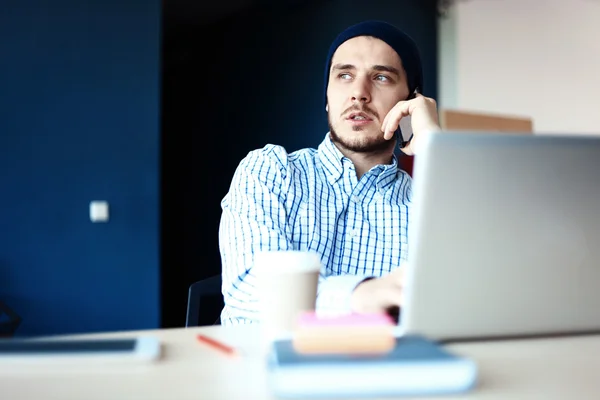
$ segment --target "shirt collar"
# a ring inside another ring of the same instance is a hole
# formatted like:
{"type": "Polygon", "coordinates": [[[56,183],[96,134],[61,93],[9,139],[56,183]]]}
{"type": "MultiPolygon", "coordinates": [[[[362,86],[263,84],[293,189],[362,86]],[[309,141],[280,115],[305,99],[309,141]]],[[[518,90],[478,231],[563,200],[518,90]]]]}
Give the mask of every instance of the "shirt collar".
{"type": "Polygon", "coordinates": [[[342,175],[343,171],[343,161],[345,157],[334,144],[331,140],[328,132],[325,138],[318,147],[318,152],[320,161],[327,175],[329,183],[335,183],[342,175]]]}
{"type": "Polygon", "coordinates": [[[377,190],[382,194],[392,185],[397,176],[398,172],[398,163],[397,158],[394,153],[392,156],[392,162],[393,163],[377,166],[381,168],[376,182],[377,186],[377,190]]]}
{"type": "MultiPolygon", "coordinates": [[[[328,132],[318,148],[318,156],[321,164],[326,172],[329,182],[333,184],[342,176],[344,169],[344,160],[350,161],[339,150],[332,141],[328,132]]],[[[377,171],[377,188],[379,192],[383,193],[395,179],[397,174],[398,162],[395,153],[390,164],[376,166],[373,171],[377,171]]]]}

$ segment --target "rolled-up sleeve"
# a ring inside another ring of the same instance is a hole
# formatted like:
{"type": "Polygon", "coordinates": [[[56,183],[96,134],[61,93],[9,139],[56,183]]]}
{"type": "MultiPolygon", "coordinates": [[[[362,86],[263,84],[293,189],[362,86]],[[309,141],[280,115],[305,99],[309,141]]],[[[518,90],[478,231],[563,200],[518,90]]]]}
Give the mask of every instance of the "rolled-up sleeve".
{"type": "Polygon", "coordinates": [[[372,277],[359,275],[342,275],[338,276],[331,276],[322,278],[319,284],[316,310],[319,315],[344,315],[352,312],[351,305],[351,297],[354,290],[361,282],[372,277]]]}

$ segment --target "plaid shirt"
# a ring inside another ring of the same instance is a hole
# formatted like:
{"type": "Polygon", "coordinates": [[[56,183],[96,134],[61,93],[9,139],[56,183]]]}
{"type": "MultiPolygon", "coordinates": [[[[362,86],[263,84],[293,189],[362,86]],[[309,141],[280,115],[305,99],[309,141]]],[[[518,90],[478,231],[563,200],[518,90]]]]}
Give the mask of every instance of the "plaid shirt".
{"type": "Polygon", "coordinates": [[[317,297],[317,312],[340,314],[350,312],[350,296],[357,284],[369,277],[379,277],[399,266],[407,258],[409,213],[411,197],[411,178],[407,173],[399,169],[395,155],[391,164],[375,166],[358,180],[353,163],[336,148],[327,135],[317,149],[307,148],[288,154],[282,146],[270,145],[250,152],[241,162],[235,172],[229,191],[221,202],[222,212],[219,235],[225,306],[221,315],[222,325],[250,323],[258,320],[255,280],[252,269],[254,252],[268,250],[311,250],[320,253],[322,264],[317,297]]]}

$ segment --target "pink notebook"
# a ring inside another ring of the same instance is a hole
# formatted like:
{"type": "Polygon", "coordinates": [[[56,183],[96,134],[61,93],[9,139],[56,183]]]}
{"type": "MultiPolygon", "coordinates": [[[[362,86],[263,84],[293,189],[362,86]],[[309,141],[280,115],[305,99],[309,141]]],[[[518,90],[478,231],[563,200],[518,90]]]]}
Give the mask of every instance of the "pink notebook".
{"type": "Polygon", "coordinates": [[[307,327],[337,327],[341,326],[352,327],[364,327],[387,326],[391,326],[395,325],[393,319],[386,314],[352,314],[340,316],[319,316],[314,312],[308,312],[302,314],[298,319],[298,325],[300,328],[307,327]]]}

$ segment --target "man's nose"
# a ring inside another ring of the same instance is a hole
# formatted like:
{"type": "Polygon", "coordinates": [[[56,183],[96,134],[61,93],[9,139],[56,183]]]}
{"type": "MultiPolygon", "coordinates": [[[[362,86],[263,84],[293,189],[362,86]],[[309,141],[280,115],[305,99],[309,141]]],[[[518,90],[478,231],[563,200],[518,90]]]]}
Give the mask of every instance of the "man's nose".
{"type": "Polygon", "coordinates": [[[370,102],[371,98],[370,93],[370,86],[366,79],[356,79],[353,86],[352,91],[351,99],[353,103],[356,102],[366,103],[370,102]]]}

